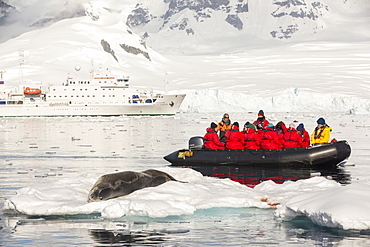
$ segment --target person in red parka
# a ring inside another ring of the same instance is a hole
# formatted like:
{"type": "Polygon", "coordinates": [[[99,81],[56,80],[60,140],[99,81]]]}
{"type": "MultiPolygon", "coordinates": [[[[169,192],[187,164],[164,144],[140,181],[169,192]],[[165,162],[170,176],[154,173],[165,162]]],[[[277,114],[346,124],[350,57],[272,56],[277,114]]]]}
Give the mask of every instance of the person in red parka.
{"type": "Polygon", "coordinates": [[[277,123],[275,127],[275,132],[277,133],[280,143],[283,144],[284,142],[284,135],[287,131],[287,129],[285,123],[282,121],[281,121],[277,123]]]}
{"type": "Polygon", "coordinates": [[[297,128],[298,133],[299,133],[302,138],[302,147],[309,147],[310,145],[310,137],[309,133],[305,130],[304,125],[303,123],[300,123],[297,128]]]}
{"type": "Polygon", "coordinates": [[[294,123],[291,123],[288,128],[286,133],[284,135],[284,139],[283,148],[297,148],[302,147],[302,139],[301,137],[295,128],[295,127],[294,123]]]}
{"type": "Polygon", "coordinates": [[[213,122],[212,122],[209,128],[206,129],[206,133],[207,132],[204,136],[204,145],[205,149],[212,150],[221,150],[225,149],[224,145],[225,144],[220,141],[216,131],[217,126],[218,125],[213,122]]]}
{"type": "Polygon", "coordinates": [[[273,123],[266,126],[266,127],[261,133],[261,148],[264,149],[281,149],[282,147],[277,135],[273,129],[274,127],[273,123]]]}
{"type": "Polygon", "coordinates": [[[256,125],[257,128],[259,133],[261,133],[261,132],[266,126],[270,124],[268,120],[266,120],[263,109],[258,112],[258,116],[257,120],[254,121],[253,124],[256,125]]]}
{"type": "Polygon", "coordinates": [[[238,122],[234,122],[230,130],[226,131],[225,135],[226,139],[226,149],[232,149],[243,150],[244,148],[244,138],[242,134],[239,130],[239,124],[238,122]]]}
{"type": "Polygon", "coordinates": [[[244,126],[244,130],[242,133],[244,137],[244,148],[247,149],[260,149],[261,147],[261,140],[260,135],[256,132],[257,130],[256,126],[247,122],[244,126]]]}

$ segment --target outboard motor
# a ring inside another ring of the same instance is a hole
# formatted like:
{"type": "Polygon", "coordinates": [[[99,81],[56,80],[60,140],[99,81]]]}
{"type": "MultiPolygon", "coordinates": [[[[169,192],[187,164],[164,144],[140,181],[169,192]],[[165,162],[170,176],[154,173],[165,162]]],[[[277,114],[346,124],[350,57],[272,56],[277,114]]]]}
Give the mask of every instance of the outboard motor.
{"type": "Polygon", "coordinates": [[[196,137],[191,137],[189,140],[189,149],[192,150],[202,150],[203,148],[204,142],[203,137],[199,136],[194,136],[196,137]]]}

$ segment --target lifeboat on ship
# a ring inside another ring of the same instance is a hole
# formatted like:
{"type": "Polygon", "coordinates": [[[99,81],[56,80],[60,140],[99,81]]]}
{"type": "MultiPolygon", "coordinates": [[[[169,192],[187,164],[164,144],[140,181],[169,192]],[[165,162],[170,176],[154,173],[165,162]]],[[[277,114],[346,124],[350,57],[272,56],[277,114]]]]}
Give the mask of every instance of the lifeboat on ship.
{"type": "Polygon", "coordinates": [[[27,87],[24,89],[24,94],[27,95],[40,95],[41,93],[41,89],[37,88],[33,88],[27,87]]]}
{"type": "Polygon", "coordinates": [[[175,166],[237,166],[255,166],[286,167],[324,167],[335,166],[348,159],[351,153],[351,148],[347,141],[341,141],[323,144],[318,146],[286,149],[279,150],[271,149],[247,150],[204,150],[204,144],[203,137],[192,137],[189,141],[189,149],[184,149],[176,151],[163,158],[175,166]]]}

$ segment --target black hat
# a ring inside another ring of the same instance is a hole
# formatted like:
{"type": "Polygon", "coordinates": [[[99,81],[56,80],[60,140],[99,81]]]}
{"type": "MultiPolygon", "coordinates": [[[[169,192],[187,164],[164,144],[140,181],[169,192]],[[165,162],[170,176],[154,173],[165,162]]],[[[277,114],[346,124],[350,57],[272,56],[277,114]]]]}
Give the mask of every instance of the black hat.
{"type": "Polygon", "coordinates": [[[239,123],[238,122],[234,122],[233,125],[239,127],[239,123]]]}
{"type": "Polygon", "coordinates": [[[320,117],[317,121],[318,124],[325,125],[326,124],[325,119],[321,117],[321,119],[320,117]]]}
{"type": "Polygon", "coordinates": [[[213,130],[214,129],[217,127],[217,123],[216,125],[213,121],[210,126],[213,130]]]}
{"type": "Polygon", "coordinates": [[[304,124],[302,123],[300,123],[297,128],[298,131],[303,131],[304,128],[304,124]]]}
{"type": "Polygon", "coordinates": [[[262,110],[261,109],[258,113],[258,115],[260,115],[264,116],[264,111],[262,110]]]}

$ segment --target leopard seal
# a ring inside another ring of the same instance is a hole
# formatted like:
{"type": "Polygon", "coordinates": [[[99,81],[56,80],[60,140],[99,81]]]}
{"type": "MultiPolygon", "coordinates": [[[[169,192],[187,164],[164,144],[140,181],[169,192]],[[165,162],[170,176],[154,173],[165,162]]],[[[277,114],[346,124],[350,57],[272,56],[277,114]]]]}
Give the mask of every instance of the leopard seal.
{"type": "Polygon", "coordinates": [[[88,198],[88,202],[92,202],[103,201],[127,195],[137,190],[148,187],[154,187],[162,184],[168,181],[178,181],[168,174],[164,172],[152,169],[149,169],[142,172],[127,171],[103,175],[97,181],[93,186],[89,192],[88,198]]]}

